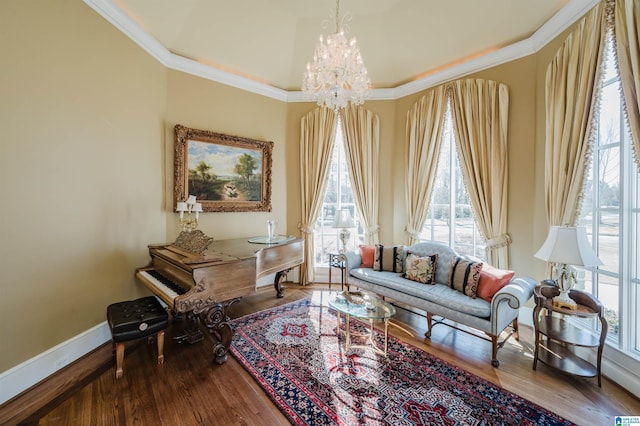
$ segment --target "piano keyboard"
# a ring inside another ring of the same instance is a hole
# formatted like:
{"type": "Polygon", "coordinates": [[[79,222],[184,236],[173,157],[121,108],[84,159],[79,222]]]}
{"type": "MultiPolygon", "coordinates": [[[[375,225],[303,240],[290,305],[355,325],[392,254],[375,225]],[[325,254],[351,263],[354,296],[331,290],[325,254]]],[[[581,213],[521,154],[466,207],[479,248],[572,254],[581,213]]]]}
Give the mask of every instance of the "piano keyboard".
{"type": "Polygon", "coordinates": [[[147,279],[151,284],[168,297],[173,300],[178,296],[186,293],[186,290],[156,270],[151,269],[149,270],[139,271],[140,275],[147,279]]]}

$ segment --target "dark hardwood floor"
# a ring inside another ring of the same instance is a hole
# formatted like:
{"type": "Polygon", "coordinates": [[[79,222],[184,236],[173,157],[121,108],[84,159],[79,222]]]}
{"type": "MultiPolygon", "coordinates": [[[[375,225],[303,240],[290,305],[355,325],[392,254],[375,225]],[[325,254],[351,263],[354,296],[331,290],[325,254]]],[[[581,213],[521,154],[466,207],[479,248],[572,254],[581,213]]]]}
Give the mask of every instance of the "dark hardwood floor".
{"type": "MultiPolygon", "coordinates": [[[[290,424],[252,378],[230,354],[226,364],[218,365],[212,362],[210,335],[202,342],[192,345],[175,343],[172,338],[180,332],[179,324],[173,324],[167,329],[165,344],[165,363],[157,366],[155,346],[149,347],[143,342],[135,342],[127,345],[124,363],[124,378],[115,380],[115,362],[109,343],[69,366],[35,388],[0,407],[0,424],[85,425],[281,425],[290,424]]],[[[616,415],[640,415],[640,400],[605,378],[600,389],[594,379],[582,379],[563,375],[539,363],[537,371],[532,370],[533,331],[528,327],[521,326],[519,342],[512,339],[499,351],[500,367],[494,370],[490,363],[490,343],[443,325],[435,326],[431,341],[424,342],[425,318],[399,309],[396,322],[401,322],[402,328],[390,327],[391,334],[544,407],[580,425],[613,425],[616,415]]],[[[272,288],[265,288],[231,306],[227,313],[233,318],[306,297],[325,303],[329,295],[326,284],[304,287],[288,283],[284,299],[277,299],[272,288]]]]}

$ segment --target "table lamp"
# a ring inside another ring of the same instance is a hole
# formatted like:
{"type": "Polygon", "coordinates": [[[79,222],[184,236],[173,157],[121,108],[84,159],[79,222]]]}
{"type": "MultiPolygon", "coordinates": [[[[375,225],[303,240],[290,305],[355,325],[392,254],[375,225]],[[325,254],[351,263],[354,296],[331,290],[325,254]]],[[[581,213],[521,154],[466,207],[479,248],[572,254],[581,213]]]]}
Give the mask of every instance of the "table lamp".
{"type": "Polygon", "coordinates": [[[555,264],[555,268],[560,273],[556,282],[560,290],[560,295],[554,299],[553,305],[570,309],[574,309],[578,306],[569,296],[569,292],[574,285],[575,279],[575,275],[569,265],[586,266],[599,266],[603,264],[596,254],[593,250],[589,241],[584,227],[562,226],[551,226],[546,240],[539,250],[534,256],[542,260],[555,264]]]}
{"type": "Polygon", "coordinates": [[[335,228],[342,228],[339,234],[339,238],[342,243],[342,248],[340,249],[340,253],[344,253],[346,250],[346,246],[348,241],[350,237],[350,231],[347,229],[355,227],[355,223],[348,208],[343,208],[338,211],[332,227],[335,228]]]}

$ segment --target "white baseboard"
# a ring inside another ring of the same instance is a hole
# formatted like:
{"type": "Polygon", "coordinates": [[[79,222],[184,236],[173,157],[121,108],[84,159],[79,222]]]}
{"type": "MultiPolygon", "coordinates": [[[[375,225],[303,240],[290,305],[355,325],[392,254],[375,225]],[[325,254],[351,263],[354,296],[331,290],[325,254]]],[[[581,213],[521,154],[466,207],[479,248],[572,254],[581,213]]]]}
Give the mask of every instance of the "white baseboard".
{"type": "MultiPolygon", "coordinates": [[[[107,322],[105,321],[85,331],[10,369],[0,373],[0,404],[2,404],[53,374],[67,365],[87,354],[111,339],[111,335],[107,322]]],[[[275,274],[258,279],[258,286],[273,286],[275,274]]],[[[295,279],[298,275],[297,269],[289,274],[295,279]]]]}
{"type": "Polygon", "coordinates": [[[0,405],[46,378],[67,365],[85,355],[111,339],[110,331],[106,321],[89,329],[26,361],[0,374],[0,405]]]}
{"type": "Polygon", "coordinates": [[[606,346],[603,352],[602,370],[602,374],[640,399],[640,361],[639,361],[606,346]]]}
{"type": "MultiPolygon", "coordinates": [[[[46,378],[60,369],[95,349],[111,339],[109,328],[106,321],[0,374],[0,405],[46,378]]],[[[636,396],[640,398],[640,362],[606,347],[604,353],[602,371],[604,375],[636,396]]],[[[532,308],[524,307],[520,309],[519,324],[533,327],[532,316],[532,308]]]]}

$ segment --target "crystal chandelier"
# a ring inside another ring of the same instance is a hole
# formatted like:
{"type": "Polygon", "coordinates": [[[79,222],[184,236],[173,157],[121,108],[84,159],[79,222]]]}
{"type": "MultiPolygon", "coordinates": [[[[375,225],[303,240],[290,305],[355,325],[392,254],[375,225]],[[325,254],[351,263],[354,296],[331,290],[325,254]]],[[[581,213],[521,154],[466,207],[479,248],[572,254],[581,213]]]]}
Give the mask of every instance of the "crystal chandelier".
{"type": "Polygon", "coordinates": [[[325,41],[321,35],[315,51],[313,63],[308,63],[303,78],[302,91],[308,99],[317,101],[318,105],[328,107],[336,112],[350,102],[357,105],[362,104],[370,92],[370,78],[362,60],[360,52],[357,46],[355,37],[348,41],[344,34],[348,32],[348,26],[346,32],[339,15],[339,0],[336,3],[335,24],[336,32],[326,37],[325,41]]]}

